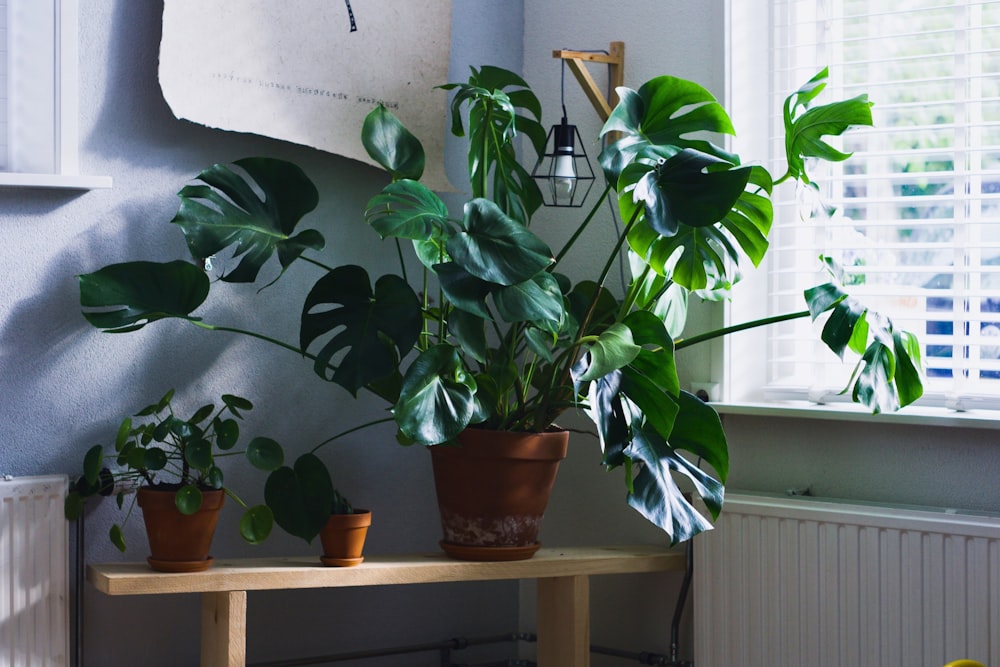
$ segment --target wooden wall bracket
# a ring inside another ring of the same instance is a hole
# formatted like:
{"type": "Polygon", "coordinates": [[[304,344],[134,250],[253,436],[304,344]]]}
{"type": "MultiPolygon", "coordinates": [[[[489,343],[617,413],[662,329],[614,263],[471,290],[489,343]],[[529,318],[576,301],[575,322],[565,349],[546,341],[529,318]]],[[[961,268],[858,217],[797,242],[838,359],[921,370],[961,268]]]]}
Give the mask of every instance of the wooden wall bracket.
{"type": "Polygon", "coordinates": [[[624,64],[625,46],[623,41],[610,42],[608,54],[565,50],[553,50],[553,57],[564,60],[582,87],[584,92],[595,108],[602,121],[607,121],[613,109],[619,101],[616,89],[624,84],[624,64]],[[608,96],[600,90],[591,74],[586,67],[584,63],[600,63],[609,65],[609,81],[611,90],[608,96]]]}

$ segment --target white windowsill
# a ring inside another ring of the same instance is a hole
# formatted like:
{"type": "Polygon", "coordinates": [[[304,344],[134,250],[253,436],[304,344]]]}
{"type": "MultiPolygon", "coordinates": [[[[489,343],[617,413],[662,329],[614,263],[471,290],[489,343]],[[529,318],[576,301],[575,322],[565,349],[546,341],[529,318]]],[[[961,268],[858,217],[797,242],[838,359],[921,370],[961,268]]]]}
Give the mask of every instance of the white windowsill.
{"type": "Polygon", "coordinates": [[[84,190],[97,189],[106,189],[112,187],[112,178],[108,176],[102,176],[28,173],[0,172],[0,187],[60,188],[65,189],[80,189],[84,190]]]}
{"type": "Polygon", "coordinates": [[[789,401],[768,403],[710,403],[722,416],[727,414],[764,417],[782,417],[864,422],[876,422],[886,424],[917,425],[975,428],[1000,430],[1000,412],[983,410],[959,412],[943,408],[909,406],[898,412],[873,415],[862,407],[850,403],[819,405],[806,402],[789,401]]]}

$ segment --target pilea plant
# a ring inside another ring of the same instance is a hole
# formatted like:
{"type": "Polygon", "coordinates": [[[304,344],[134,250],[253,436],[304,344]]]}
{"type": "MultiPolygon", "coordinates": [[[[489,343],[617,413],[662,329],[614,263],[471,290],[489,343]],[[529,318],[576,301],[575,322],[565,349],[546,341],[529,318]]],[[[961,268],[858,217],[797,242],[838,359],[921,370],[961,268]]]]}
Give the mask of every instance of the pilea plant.
{"type": "Polygon", "coordinates": [[[220,407],[210,402],[198,408],[190,418],[184,419],[177,415],[172,403],[175,392],[172,388],[159,401],[144,408],[121,422],[112,446],[94,445],[85,454],[82,474],[74,481],[65,502],[65,515],[69,520],[81,517],[86,500],[98,496],[114,496],[120,510],[128,503],[125,519],[112,525],[109,535],[112,543],[123,552],[127,549],[123,527],[134,509],[135,490],[142,486],[175,491],[175,505],[182,514],[191,515],[201,508],[204,490],[221,489],[246,510],[240,522],[240,533],[247,542],[256,544],[268,538],[273,526],[273,514],[266,505],[249,506],[230,488],[224,485],[224,475],[219,459],[243,454],[257,469],[272,471],[282,464],[283,455],[280,445],[270,438],[256,437],[242,450],[237,449],[240,436],[239,419],[254,406],[248,399],[223,393],[220,407]]]}
{"type": "MultiPolygon", "coordinates": [[[[107,332],[133,331],[162,318],[180,318],[206,330],[237,332],[263,339],[309,358],[316,373],[356,395],[364,389],[389,402],[401,442],[431,445],[448,442],[467,427],[539,432],[553,427],[564,410],[583,409],[595,422],[605,466],[624,470],[628,503],[678,542],[711,526],[691,505],[673,478],[684,477],[714,515],[720,511],[729,462],[725,434],[715,409],[681,388],[674,355],[677,349],[728,333],[732,328],[680,338],[689,297],[732,298],[741,259],[758,265],[768,250],[773,179],[764,167],[747,165],[711,138],[734,133],[728,114],[709,92],[696,83],[669,76],[657,77],[635,90],[626,89],[602,131],[618,136],[599,156],[606,183],[603,194],[562,248],[555,252],[530,226],[541,199],[538,187],[518,159],[514,139],[520,135],[540,154],[545,140],[538,100],[519,76],[498,68],[482,67],[464,83],[452,84],[452,132],[467,136],[470,198],[458,212],[420,182],[425,158],[420,142],[384,107],[374,109],[361,128],[364,146],[393,179],[368,205],[363,218],[379,237],[392,240],[401,257],[399,271],[372,279],[361,265],[327,266],[318,257],[325,243],[316,229],[297,230],[301,219],[319,202],[316,187],[295,164],[257,157],[208,168],[180,192],[180,208],[175,218],[195,261],[139,262],[112,265],[79,278],[86,319],[107,332]],[[194,314],[209,295],[210,281],[198,262],[227,252],[231,257],[222,281],[254,284],[266,261],[276,257],[281,276],[295,264],[320,275],[293,315],[300,320],[300,338],[293,344],[260,333],[211,324],[194,314]],[[590,276],[563,275],[562,263],[608,198],[615,200],[625,226],[590,276]],[[627,285],[619,295],[605,284],[623,249],[629,255],[627,285]],[[402,260],[407,248],[416,255],[416,272],[402,260]]],[[[922,394],[916,338],[871,313],[833,280],[804,292],[807,308],[789,317],[828,316],[822,338],[837,353],[856,351],[861,357],[848,389],[854,399],[875,411],[896,409],[922,394]]],[[[870,104],[865,96],[813,107],[825,84],[825,70],[789,97],[785,107],[788,171],[781,179],[810,184],[804,159],[844,160],[824,139],[856,125],[871,125],[870,104]]],[[[333,504],[327,473],[312,451],[272,475],[267,498],[281,526],[310,540],[333,504]]]]}

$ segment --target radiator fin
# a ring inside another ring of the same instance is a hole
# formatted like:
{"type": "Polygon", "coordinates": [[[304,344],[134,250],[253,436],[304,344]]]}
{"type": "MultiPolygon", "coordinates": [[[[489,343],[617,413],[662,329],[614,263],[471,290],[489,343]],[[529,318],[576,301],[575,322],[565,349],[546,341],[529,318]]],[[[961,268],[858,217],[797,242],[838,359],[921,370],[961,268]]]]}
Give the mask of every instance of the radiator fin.
{"type": "Polygon", "coordinates": [[[936,667],[959,658],[971,658],[989,665],[1000,665],[1000,631],[990,631],[1000,627],[1000,518],[907,508],[878,507],[817,500],[730,494],[715,529],[696,538],[694,576],[696,665],[704,667],[936,667]]]}
{"type": "Polygon", "coordinates": [[[63,504],[68,484],[67,476],[0,478],[0,667],[62,667],[69,664],[68,580],[68,527],[63,515],[63,504]]]}

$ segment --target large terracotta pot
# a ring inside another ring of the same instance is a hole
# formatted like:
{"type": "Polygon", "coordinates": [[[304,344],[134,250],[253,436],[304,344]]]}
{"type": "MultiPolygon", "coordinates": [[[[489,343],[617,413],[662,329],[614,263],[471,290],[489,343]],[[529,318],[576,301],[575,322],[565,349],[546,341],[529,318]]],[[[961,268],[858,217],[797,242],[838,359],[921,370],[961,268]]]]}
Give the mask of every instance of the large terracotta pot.
{"type": "Polygon", "coordinates": [[[323,564],[329,566],[352,566],[360,564],[364,559],[362,555],[367,532],[372,520],[371,511],[358,509],[352,514],[331,514],[320,533],[320,537],[324,554],[320,559],[323,564]]]}
{"type": "Polygon", "coordinates": [[[225,496],[222,490],[202,490],[203,498],[199,511],[191,515],[183,515],[175,506],[175,491],[142,486],[137,493],[137,502],[142,510],[151,554],[147,560],[152,569],[165,572],[193,572],[207,570],[214,560],[209,553],[220,510],[223,505],[225,496]]]}
{"type": "Polygon", "coordinates": [[[470,428],[458,435],[459,447],[445,444],[430,447],[437,495],[444,537],[440,544],[447,555],[460,560],[518,560],[530,558],[539,547],[538,533],[560,461],[565,458],[568,446],[568,431],[555,431],[538,434],[495,431],[470,428]]]}

